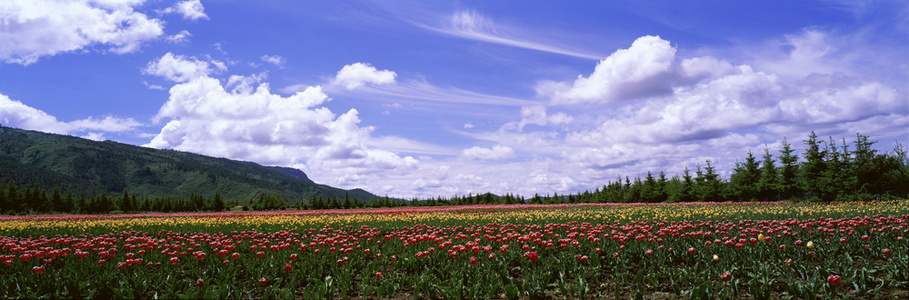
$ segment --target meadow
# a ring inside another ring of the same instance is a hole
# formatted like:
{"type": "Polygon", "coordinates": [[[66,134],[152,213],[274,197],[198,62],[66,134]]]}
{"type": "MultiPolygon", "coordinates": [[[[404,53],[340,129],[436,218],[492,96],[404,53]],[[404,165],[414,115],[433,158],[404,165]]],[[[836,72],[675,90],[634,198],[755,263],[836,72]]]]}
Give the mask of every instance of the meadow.
{"type": "Polygon", "coordinates": [[[473,298],[655,298],[660,299],[755,298],[909,298],[909,201],[820,204],[779,202],[771,203],[738,203],[491,205],[382,209],[169,214],[0,216],[0,298],[437,298],[450,299],[473,298]]]}

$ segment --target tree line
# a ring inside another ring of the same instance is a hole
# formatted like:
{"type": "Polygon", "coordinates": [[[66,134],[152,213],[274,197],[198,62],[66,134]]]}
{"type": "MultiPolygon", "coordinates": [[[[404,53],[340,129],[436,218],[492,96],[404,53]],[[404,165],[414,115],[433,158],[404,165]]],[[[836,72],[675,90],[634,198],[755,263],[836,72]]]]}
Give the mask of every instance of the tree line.
{"type": "Polygon", "coordinates": [[[9,214],[54,213],[82,213],[93,214],[113,212],[182,212],[223,211],[235,206],[247,210],[380,208],[384,207],[494,204],[624,203],[703,202],[738,201],[865,201],[909,197],[909,162],[906,149],[898,142],[891,153],[881,153],[872,147],[876,142],[859,133],[851,145],[844,139],[838,142],[832,138],[820,140],[813,131],[805,142],[806,149],[798,155],[785,138],[776,157],[765,145],[760,160],[750,150],[745,158],[738,162],[728,178],[721,178],[711,160],[706,160],[704,165],[697,164],[693,171],[687,168],[670,178],[662,171],[655,175],[649,171],[644,178],[621,176],[596,190],[564,195],[534,195],[529,198],[512,194],[496,195],[490,193],[421,199],[392,199],[387,196],[370,199],[351,198],[347,192],[343,198],[314,194],[304,199],[291,199],[267,193],[258,194],[249,200],[224,199],[217,190],[210,198],[194,192],[188,197],[142,197],[124,190],[119,196],[110,196],[105,191],[88,195],[84,191],[74,195],[72,191],[61,192],[56,186],[49,190],[36,182],[19,187],[12,179],[4,185],[0,182],[0,213],[9,214]]]}

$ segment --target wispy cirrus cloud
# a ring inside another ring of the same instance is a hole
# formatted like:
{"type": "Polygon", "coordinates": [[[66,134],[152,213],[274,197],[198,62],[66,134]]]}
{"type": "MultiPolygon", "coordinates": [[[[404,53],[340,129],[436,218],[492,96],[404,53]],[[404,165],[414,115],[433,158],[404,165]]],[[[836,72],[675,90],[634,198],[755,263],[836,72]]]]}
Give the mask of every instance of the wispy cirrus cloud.
{"type": "Polygon", "coordinates": [[[462,10],[454,13],[436,24],[413,22],[418,27],[449,35],[468,39],[551,53],[596,60],[602,59],[604,56],[582,50],[571,46],[561,45],[557,42],[542,40],[531,33],[509,25],[499,24],[475,11],[471,10],[462,10]]]}

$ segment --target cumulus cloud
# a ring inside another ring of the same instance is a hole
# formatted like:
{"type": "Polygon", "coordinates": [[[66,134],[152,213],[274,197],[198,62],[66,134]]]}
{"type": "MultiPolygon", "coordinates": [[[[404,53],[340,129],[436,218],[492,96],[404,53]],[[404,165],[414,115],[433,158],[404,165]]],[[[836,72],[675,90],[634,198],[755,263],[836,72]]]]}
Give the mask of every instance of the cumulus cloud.
{"type": "Polygon", "coordinates": [[[371,134],[374,128],[369,126],[360,126],[359,112],[354,108],[338,116],[322,105],[330,99],[319,86],[312,86],[286,97],[273,93],[266,82],[252,88],[252,82],[260,82],[265,78],[251,79],[251,77],[233,75],[226,86],[214,78],[202,76],[177,84],[170,89],[169,99],[158,111],[155,120],[168,120],[159,133],[146,146],[156,148],[167,148],[272,165],[297,166],[320,182],[345,187],[360,187],[369,179],[379,175],[405,171],[416,167],[419,161],[409,156],[401,156],[391,151],[368,146],[376,140],[371,134]],[[232,84],[250,87],[229,89],[232,84]]]}
{"type": "Polygon", "coordinates": [[[798,149],[798,141],[811,131],[848,138],[858,132],[887,140],[906,140],[905,124],[909,123],[909,104],[903,91],[868,77],[838,72],[845,67],[842,58],[854,55],[834,42],[838,38],[826,33],[802,33],[786,38],[801,41],[799,53],[782,57],[766,56],[756,60],[756,64],[735,64],[715,56],[679,57],[669,41],[647,36],[637,39],[629,49],[620,49],[597,64],[593,73],[579,76],[577,80],[541,82],[537,87],[540,95],[549,102],[544,105],[525,105],[514,117],[521,121],[504,122],[497,132],[460,132],[465,136],[522,148],[526,157],[551,158],[554,163],[571,171],[566,174],[558,173],[539,160],[531,164],[536,171],[516,174],[526,182],[534,182],[556,189],[562,186],[582,186],[587,189],[600,185],[618,175],[642,175],[649,171],[666,171],[671,176],[687,167],[691,169],[709,159],[726,175],[735,164],[731,159],[743,156],[750,149],[761,149],[766,143],[778,148],[780,138],[788,137],[798,149]],[[776,67],[785,64],[798,68],[810,68],[810,72],[777,72],[776,67]],[[557,115],[550,112],[554,107],[562,110],[557,115]],[[823,65],[832,60],[831,67],[823,65]]]}
{"type": "Polygon", "coordinates": [[[608,57],[600,61],[593,72],[587,77],[579,76],[573,83],[559,82],[544,82],[538,87],[538,91],[545,96],[553,99],[556,103],[571,104],[597,102],[604,103],[624,101],[644,97],[669,93],[671,89],[668,75],[672,74],[676,50],[669,42],[657,36],[643,36],[633,42],[630,48],[618,50],[608,57]]]}
{"type": "Polygon", "coordinates": [[[34,63],[43,56],[52,56],[59,53],[75,51],[95,45],[106,45],[113,53],[126,53],[136,51],[144,42],[156,39],[163,34],[164,22],[133,10],[145,1],[139,0],[127,0],[95,1],[85,0],[63,1],[37,0],[11,0],[0,2],[0,41],[0,61],[28,65],[34,63]]]}
{"type": "Polygon", "coordinates": [[[178,82],[185,82],[195,78],[206,76],[216,71],[226,71],[226,65],[221,62],[210,60],[206,61],[198,59],[194,57],[188,57],[181,55],[175,55],[169,52],[158,59],[148,63],[142,72],[146,74],[159,76],[171,81],[178,82]]]}
{"type": "Polygon", "coordinates": [[[461,156],[469,159],[476,160],[499,160],[510,159],[515,158],[515,154],[513,149],[507,146],[501,145],[497,145],[491,148],[485,148],[477,146],[462,150],[461,156]]]}
{"type": "Polygon", "coordinates": [[[200,0],[189,0],[185,1],[179,2],[172,6],[160,11],[161,14],[177,13],[183,16],[184,19],[198,20],[199,19],[208,19],[208,16],[204,12],[204,6],[202,5],[200,0]]]}
{"type": "Polygon", "coordinates": [[[345,65],[337,74],[331,84],[345,86],[348,90],[352,90],[362,86],[367,83],[378,85],[394,84],[395,82],[396,73],[392,71],[386,70],[379,71],[374,67],[369,64],[357,62],[353,64],[345,65]]]}
{"type": "MultiPolygon", "coordinates": [[[[66,134],[91,130],[110,132],[121,132],[128,131],[133,129],[141,124],[130,118],[125,119],[107,116],[99,120],[90,117],[86,119],[67,122],[57,120],[57,118],[41,110],[26,105],[19,101],[10,99],[7,95],[0,94],[0,124],[7,126],[60,134],[66,134]]],[[[95,132],[94,136],[102,136],[101,133],[95,132]]]]}

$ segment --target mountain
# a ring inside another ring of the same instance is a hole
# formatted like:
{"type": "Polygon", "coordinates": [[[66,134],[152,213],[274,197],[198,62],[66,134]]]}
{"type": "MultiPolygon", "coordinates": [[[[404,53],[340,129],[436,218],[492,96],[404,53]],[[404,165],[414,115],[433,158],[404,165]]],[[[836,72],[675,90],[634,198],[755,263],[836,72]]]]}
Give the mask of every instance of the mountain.
{"type": "Polygon", "coordinates": [[[192,192],[211,198],[217,190],[226,200],[236,200],[242,204],[259,195],[266,194],[276,195],[291,203],[317,195],[327,198],[335,197],[343,200],[346,194],[351,198],[367,201],[378,197],[361,189],[345,190],[315,183],[302,171],[290,168],[261,166],[255,163],[206,156],[179,151],[153,149],[109,141],[99,142],[71,136],[45,133],[5,127],[0,127],[0,184],[13,180],[19,185],[36,183],[47,189],[58,187],[65,192],[94,194],[104,191],[112,195],[120,194],[125,190],[140,196],[159,197],[165,196],[188,197],[192,192]]]}

